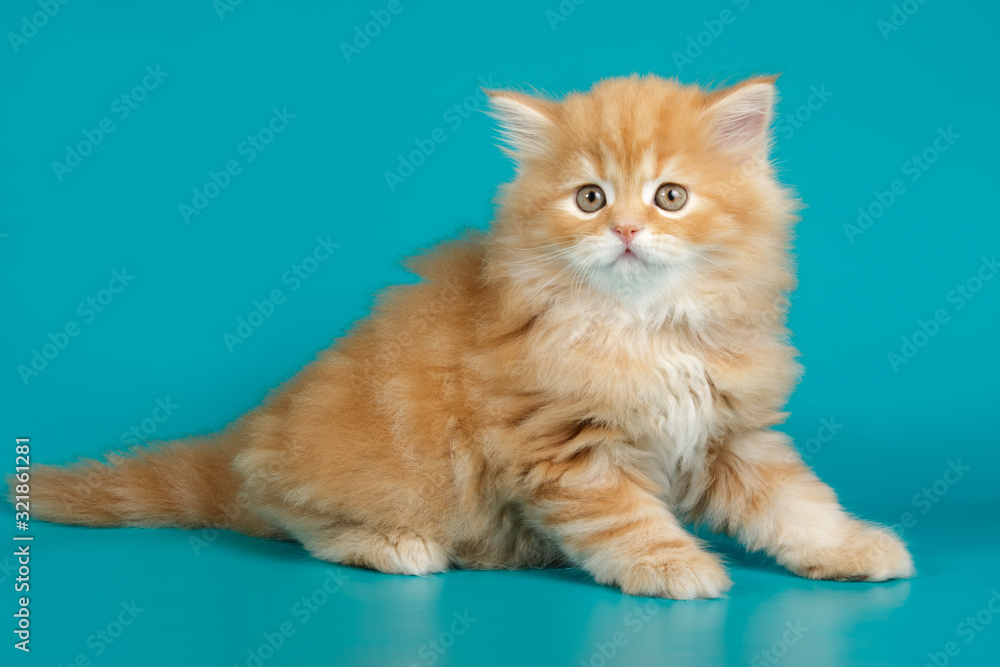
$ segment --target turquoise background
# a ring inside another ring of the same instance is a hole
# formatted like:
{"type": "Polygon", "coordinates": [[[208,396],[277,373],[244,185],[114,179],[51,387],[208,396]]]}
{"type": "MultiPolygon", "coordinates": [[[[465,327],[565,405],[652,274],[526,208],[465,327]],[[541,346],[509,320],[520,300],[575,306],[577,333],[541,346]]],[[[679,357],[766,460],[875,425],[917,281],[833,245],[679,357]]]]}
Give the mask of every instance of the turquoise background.
{"type": "Polygon", "coordinates": [[[971,300],[954,296],[1000,250],[997,199],[998,5],[985,2],[846,2],[830,5],[718,0],[698,3],[552,2],[472,5],[401,0],[387,25],[348,61],[341,46],[390,5],[382,0],[347,3],[247,1],[224,12],[209,0],[156,3],[70,1],[33,33],[25,24],[41,5],[17,0],[0,7],[0,148],[0,268],[5,294],[0,383],[5,470],[13,467],[15,436],[31,436],[34,461],[55,463],[125,445],[133,426],[142,437],[165,438],[215,430],[251,407],[366,312],[376,289],[410,279],[397,262],[425,245],[490,221],[494,188],[513,174],[485,114],[453,111],[453,105],[479,106],[479,85],[532,86],[557,94],[588,87],[602,77],[651,72],[706,84],[781,71],[776,160],[807,206],[797,233],[801,277],[790,320],[807,372],[790,405],[788,431],[852,512],[902,527],[921,573],[915,580],[880,585],[820,583],[795,578],[721,540],[736,584],[727,600],[685,603],[625,597],[575,571],[461,572],[422,579],[388,576],[311,561],[299,547],[233,535],[165,530],[96,530],[35,524],[32,567],[33,652],[28,657],[12,648],[12,547],[0,549],[1,654],[4,665],[145,665],[255,665],[299,665],[691,665],[998,664],[998,570],[998,280],[982,282],[971,300]],[[232,160],[236,174],[187,225],[179,209],[232,160]],[[277,288],[285,300],[239,345],[223,337],[277,288]],[[71,321],[80,328],[44,369],[24,381],[19,370],[71,321]],[[114,129],[61,180],[52,165],[103,123],[114,129]],[[430,137],[444,138],[408,177],[390,189],[385,174],[430,137]],[[244,142],[269,124],[274,108],[295,116],[256,155],[244,142]],[[896,199],[859,235],[844,230],[898,181],[896,199]],[[895,370],[888,357],[915,336],[924,346],[895,370]],[[285,622],[293,631],[271,655],[257,648],[285,622]],[[162,80],[149,79],[133,110],[120,99],[159,66],[162,80]],[[318,237],[338,245],[326,261],[309,263],[318,237]],[[305,619],[293,606],[312,594],[325,600],[305,619]],[[134,276],[118,294],[104,293],[116,270],[134,276]],[[133,601],[142,611],[123,629],[116,620],[133,601]],[[931,338],[917,333],[937,314],[943,322],[931,338]],[[911,160],[924,152],[935,161],[923,170],[911,160]],[[945,481],[950,462],[969,470],[945,481]],[[99,313],[85,300],[112,297],[99,313]],[[305,280],[295,275],[295,265],[315,269],[305,280]],[[110,644],[95,633],[123,630],[110,644]]]}

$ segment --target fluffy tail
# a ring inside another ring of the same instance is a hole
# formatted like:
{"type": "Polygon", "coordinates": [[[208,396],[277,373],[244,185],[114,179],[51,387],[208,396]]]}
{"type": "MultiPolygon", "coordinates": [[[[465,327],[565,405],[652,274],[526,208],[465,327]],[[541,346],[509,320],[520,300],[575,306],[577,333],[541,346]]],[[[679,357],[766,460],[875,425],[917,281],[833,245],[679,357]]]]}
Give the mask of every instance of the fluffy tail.
{"type": "Polygon", "coordinates": [[[205,527],[226,528],[261,537],[275,537],[277,532],[249,509],[238,493],[240,482],[231,465],[239,447],[230,433],[213,438],[181,440],[146,447],[138,447],[126,453],[109,453],[104,462],[85,459],[68,466],[33,465],[30,474],[30,508],[32,517],[52,522],[92,526],[205,527]]]}

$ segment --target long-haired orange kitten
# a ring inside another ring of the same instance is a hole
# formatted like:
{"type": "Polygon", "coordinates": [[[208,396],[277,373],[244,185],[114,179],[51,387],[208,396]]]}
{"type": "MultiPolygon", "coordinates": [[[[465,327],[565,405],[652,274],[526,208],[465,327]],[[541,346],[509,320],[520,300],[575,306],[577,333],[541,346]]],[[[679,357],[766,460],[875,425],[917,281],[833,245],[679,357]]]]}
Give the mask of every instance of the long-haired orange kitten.
{"type": "Polygon", "coordinates": [[[37,467],[32,482],[33,509],[41,519],[84,525],[222,527],[256,536],[298,540],[316,558],[393,573],[426,574],[455,568],[527,568],[572,563],[628,594],[687,599],[720,597],[731,585],[721,562],[682,526],[686,521],[703,523],[771,556],[798,575],[818,579],[880,581],[914,574],[910,553],[890,530],[851,517],[801,459],[786,436],[773,429],[800,371],[784,325],[793,267],[788,252],[797,203],[777,181],[768,159],[775,79],[764,76],[711,92],[651,76],[607,80],[558,102],[503,90],[489,94],[518,175],[500,191],[498,215],[490,231],[442,245],[412,263],[423,282],[389,289],[372,314],[260,405],[214,437],[176,441],[65,467],[37,467]]]}

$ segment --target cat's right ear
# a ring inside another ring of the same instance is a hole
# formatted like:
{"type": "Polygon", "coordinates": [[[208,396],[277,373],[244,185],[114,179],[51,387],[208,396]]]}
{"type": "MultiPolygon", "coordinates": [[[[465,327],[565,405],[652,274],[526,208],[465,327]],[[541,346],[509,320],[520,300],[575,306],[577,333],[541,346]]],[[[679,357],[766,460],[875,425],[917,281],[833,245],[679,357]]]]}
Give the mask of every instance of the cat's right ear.
{"type": "Polygon", "coordinates": [[[521,93],[509,91],[485,90],[489,101],[489,114],[499,122],[500,135],[504,150],[516,160],[540,156],[546,152],[549,147],[557,111],[556,103],[521,93]]]}

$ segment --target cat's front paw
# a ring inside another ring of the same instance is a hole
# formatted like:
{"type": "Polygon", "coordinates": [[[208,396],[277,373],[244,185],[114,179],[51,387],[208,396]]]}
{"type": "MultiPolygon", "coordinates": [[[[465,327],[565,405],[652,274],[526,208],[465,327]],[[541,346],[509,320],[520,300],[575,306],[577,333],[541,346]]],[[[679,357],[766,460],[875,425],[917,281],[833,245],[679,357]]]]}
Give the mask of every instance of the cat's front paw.
{"type": "Polygon", "coordinates": [[[881,526],[858,523],[856,528],[839,546],[813,550],[800,559],[793,559],[786,564],[792,571],[801,576],[813,579],[847,581],[870,581],[874,582],[913,577],[915,573],[912,557],[903,542],[890,530],[881,526]]]}
{"type": "Polygon", "coordinates": [[[731,581],[717,556],[693,546],[689,548],[674,548],[662,551],[655,556],[629,567],[618,582],[623,592],[630,595],[670,598],[684,600],[721,597],[731,586],[731,581]]]}

